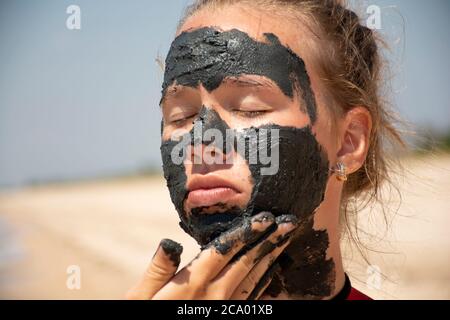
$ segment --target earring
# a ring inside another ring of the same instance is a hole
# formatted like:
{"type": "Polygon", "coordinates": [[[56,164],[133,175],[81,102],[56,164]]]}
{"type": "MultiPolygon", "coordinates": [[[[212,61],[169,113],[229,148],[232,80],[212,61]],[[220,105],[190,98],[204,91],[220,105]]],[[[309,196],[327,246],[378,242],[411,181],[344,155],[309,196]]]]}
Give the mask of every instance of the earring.
{"type": "Polygon", "coordinates": [[[347,179],[346,169],[345,165],[341,162],[337,162],[336,164],[336,168],[334,169],[335,168],[329,169],[333,172],[336,173],[336,179],[340,181],[346,181],[347,179]]]}

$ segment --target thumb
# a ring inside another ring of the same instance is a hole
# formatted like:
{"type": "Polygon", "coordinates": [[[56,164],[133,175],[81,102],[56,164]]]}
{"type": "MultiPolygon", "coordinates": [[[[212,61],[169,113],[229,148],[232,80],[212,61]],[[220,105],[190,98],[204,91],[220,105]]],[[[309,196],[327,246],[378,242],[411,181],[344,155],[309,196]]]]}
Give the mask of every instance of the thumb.
{"type": "Polygon", "coordinates": [[[148,267],[139,283],[128,292],[126,296],[127,299],[151,299],[173,276],[176,272],[180,263],[180,259],[183,248],[181,244],[169,239],[162,239],[148,267]]]}

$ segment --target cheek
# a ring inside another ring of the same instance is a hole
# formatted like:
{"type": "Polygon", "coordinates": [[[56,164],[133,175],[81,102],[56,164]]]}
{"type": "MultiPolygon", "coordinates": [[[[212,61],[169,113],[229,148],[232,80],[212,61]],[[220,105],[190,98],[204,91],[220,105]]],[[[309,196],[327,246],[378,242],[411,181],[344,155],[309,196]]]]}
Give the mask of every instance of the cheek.
{"type": "Polygon", "coordinates": [[[230,172],[235,178],[241,189],[242,195],[242,205],[247,205],[250,200],[254,185],[253,179],[251,175],[250,169],[248,164],[241,156],[234,152],[234,157],[236,161],[231,168],[230,172]]]}
{"type": "Polygon", "coordinates": [[[162,141],[166,141],[170,139],[172,130],[168,130],[170,129],[164,124],[164,120],[162,120],[161,123],[161,139],[162,141]]]}
{"type": "Polygon", "coordinates": [[[313,133],[315,134],[316,138],[319,143],[325,150],[328,156],[329,163],[335,163],[337,156],[337,130],[334,128],[332,115],[330,113],[322,104],[319,104],[318,109],[318,117],[316,122],[312,128],[313,133]]]}
{"type": "Polygon", "coordinates": [[[312,130],[315,135],[317,140],[327,152],[328,159],[331,164],[336,162],[336,158],[338,142],[338,131],[335,124],[335,116],[330,108],[335,108],[331,97],[326,92],[322,83],[318,80],[317,74],[314,70],[310,70],[311,86],[314,92],[316,101],[317,115],[316,123],[312,126],[312,130]]]}
{"type": "Polygon", "coordinates": [[[328,168],[328,162],[325,150],[318,142],[312,131],[310,126],[302,128],[284,127],[270,125],[271,129],[278,129],[280,140],[279,146],[279,166],[273,175],[259,175],[261,167],[257,164],[250,167],[257,180],[255,184],[257,187],[254,200],[256,212],[260,210],[266,210],[271,207],[271,211],[275,216],[288,213],[293,214],[307,222],[313,212],[322,201],[329,173],[328,168]]]}
{"type": "Polygon", "coordinates": [[[294,99],[290,99],[284,106],[269,114],[269,119],[271,123],[276,123],[277,125],[294,127],[299,128],[303,128],[311,124],[308,114],[300,107],[304,102],[300,101],[295,94],[294,99]]]}
{"type": "Polygon", "coordinates": [[[166,125],[162,124],[161,127],[161,137],[162,141],[167,141],[172,139],[170,138],[174,138],[176,141],[176,137],[180,137],[185,134],[188,133],[192,126],[193,125],[182,127],[177,127],[170,125],[166,125]]]}

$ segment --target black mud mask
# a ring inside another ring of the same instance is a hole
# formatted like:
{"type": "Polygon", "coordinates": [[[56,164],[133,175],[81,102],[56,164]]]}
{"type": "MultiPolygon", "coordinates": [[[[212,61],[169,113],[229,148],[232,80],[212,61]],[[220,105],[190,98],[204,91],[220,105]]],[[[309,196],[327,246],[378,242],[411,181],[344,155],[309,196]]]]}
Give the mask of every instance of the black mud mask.
{"type": "Polygon", "coordinates": [[[190,213],[184,212],[184,202],[188,194],[186,187],[187,178],[184,164],[174,164],[173,157],[173,151],[177,154],[182,148],[182,139],[192,145],[200,144],[209,145],[211,141],[195,139],[194,128],[184,137],[174,140],[164,141],[161,146],[164,173],[172,200],[179,214],[181,220],[180,225],[183,229],[197,240],[200,245],[205,245],[222,233],[241,221],[243,217],[252,216],[263,211],[268,211],[276,216],[284,214],[294,214],[302,221],[307,222],[312,218],[314,211],[322,201],[328,177],[328,162],[325,154],[312,133],[310,126],[298,128],[270,124],[238,130],[233,130],[222,120],[217,112],[203,106],[194,122],[194,127],[200,125],[202,131],[200,137],[204,137],[207,130],[212,129],[218,130],[223,137],[232,137],[233,141],[226,141],[213,145],[223,153],[237,152],[248,164],[253,186],[250,199],[245,208],[231,207],[224,202],[213,206],[218,210],[212,213],[203,213],[211,207],[201,207],[193,208],[190,213]],[[268,168],[270,164],[262,164],[258,155],[267,152],[271,153],[278,152],[278,166],[275,174],[265,174],[261,172],[268,168]],[[255,161],[249,161],[250,157],[256,153],[255,161]],[[277,139],[273,139],[272,135],[276,131],[278,135],[277,139]],[[245,148],[237,148],[238,143],[245,148]]]}
{"type": "MultiPolygon", "coordinates": [[[[272,123],[258,128],[251,128],[233,133],[237,140],[247,140],[254,145],[240,156],[248,161],[248,150],[258,150],[263,143],[270,151],[271,129],[279,130],[279,140],[276,146],[279,150],[279,170],[275,175],[262,176],[260,170],[264,167],[261,163],[249,164],[253,189],[250,200],[245,208],[230,208],[223,204],[219,204],[220,210],[216,213],[202,214],[202,208],[193,209],[189,217],[184,211],[184,201],[187,196],[185,166],[173,164],[171,154],[178,141],[163,141],[161,149],[164,173],[172,200],[180,216],[182,227],[203,246],[245,215],[253,215],[261,211],[269,211],[276,215],[289,213],[294,214],[303,219],[312,214],[322,201],[328,176],[328,163],[327,158],[311,131],[310,125],[304,128],[283,127],[272,123]],[[256,142],[253,133],[265,128],[269,134],[261,140],[261,136],[257,134],[256,142]]],[[[256,41],[243,32],[235,29],[223,32],[207,27],[188,32],[183,32],[173,41],[167,57],[162,94],[164,95],[167,87],[173,84],[196,87],[201,83],[209,92],[217,88],[225,78],[246,75],[259,75],[269,78],[277,84],[286,96],[291,97],[300,90],[312,125],[316,118],[316,105],[303,60],[290,49],[282,45],[274,34],[265,34],[268,43],[256,41]]],[[[203,107],[196,121],[201,123],[202,130],[217,129],[225,138],[228,126],[214,110],[203,107]]],[[[193,128],[190,133],[194,144],[193,128]]],[[[198,140],[194,143],[210,143],[198,140]]],[[[219,147],[226,149],[225,140],[224,145],[219,147]]],[[[231,150],[221,150],[226,153],[231,150]]]]}
{"type": "Polygon", "coordinates": [[[286,96],[292,98],[296,87],[302,92],[302,99],[305,103],[306,109],[312,125],[316,120],[316,103],[310,85],[310,80],[307,74],[304,61],[289,48],[282,45],[274,34],[264,33],[268,43],[255,41],[245,33],[236,29],[224,32],[211,28],[206,27],[189,32],[182,32],[173,42],[165,62],[165,71],[162,92],[163,98],[167,88],[175,83],[196,88],[200,83],[209,91],[217,89],[226,77],[237,77],[243,75],[255,75],[264,76],[274,81],[286,96]]]}
{"type": "MultiPolygon", "coordinates": [[[[184,202],[188,193],[186,186],[187,179],[184,164],[174,164],[171,154],[180,141],[167,140],[162,142],[161,149],[164,173],[172,200],[180,217],[180,226],[203,246],[219,235],[242,221],[244,217],[254,215],[262,211],[268,211],[277,216],[283,214],[295,214],[302,223],[302,248],[306,248],[299,257],[297,251],[283,256],[280,264],[289,272],[295,269],[293,277],[300,277],[297,273],[301,270],[305,285],[301,287],[287,283],[282,284],[290,293],[315,296],[326,296],[331,291],[331,287],[317,287],[317,283],[329,283],[328,278],[334,267],[333,262],[325,259],[328,240],[327,231],[314,231],[313,226],[314,212],[323,200],[329,173],[329,164],[326,154],[317,141],[309,125],[303,128],[288,127],[275,124],[268,124],[255,128],[253,127],[233,132],[235,142],[244,140],[253,145],[251,150],[259,150],[261,145],[266,144],[272,150],[270,133],[263,139],[257,134],[257,140],[253,139],[255,131],[277,129],[279,134],[277,145],[279,156],[279,169],[274,175],[261,175],[261,171],[266,165],[259,163],[250,163],[248,149],[239,154],[247,161],[250,170],[253,187],[249,203],[244,207],[230,207],[225,203],[217,203],[217,212],[203,213],[204,208],[193,208],[189,214],[184,211],[184,202]],[[294,262],[296,268],[290,268],[294,262]]],[[[290,49],[282,45],[274,34],[265,34],[267,42],[257,42],[245,33],[235,29],[223,32],[210,28],[203,28],[188,32],[183,32],[173,42],[167,57],[162,94],[172,83],[196,88],[200,83],[209,91],[217,89],[225,78],[246,75],[258,75],[266,77],[275,82],[286,96],[292,98],[297,92],[301,92],[301,99],[305,104],[304,112],[308,114],[312,125],[316,120],[316,106],[315,101],[303,60],[290,49]]],[[[193,124],[200,123],[203,131],[213,128],[222,132],[223,137],[227,136],[225,131],[230,128],[213,109],[203,106],[193,124]]],[[[217,146],[225,153],[231,152],[225,144],[217,146]]],[[[209,144],[210,142],[191,139],[193,144],[200,143],[209,144]]],[[[271,286],[273,292],[278,290],[276,284],[271,286]]],[[[194,127],[187,135],[193,136],[194,127]]],[[[232,148],[236,151],[236,144],[231,143],[232,148]]]]}

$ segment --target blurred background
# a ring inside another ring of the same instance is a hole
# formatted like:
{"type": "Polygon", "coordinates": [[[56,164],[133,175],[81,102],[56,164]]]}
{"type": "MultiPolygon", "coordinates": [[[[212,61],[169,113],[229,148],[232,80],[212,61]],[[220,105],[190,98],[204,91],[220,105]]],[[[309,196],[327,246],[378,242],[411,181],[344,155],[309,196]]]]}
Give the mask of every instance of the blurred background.
{"type": "MultiPolygon", "coordinates": [[[[0,2],[0,298],[121,299],[126,291],[141,276],[160,239],[168,237],[184,243],[183,264],[196,254],[197,246],[178,226],[178,221],[162,177],[159,148],[161,115],[158,104],[163,73],[156,59],[165,56],[174,35],[177,22],[190,0],[152,1],[107,1],[5,0],[0,2]],[[80,9],[80,28],[71,29],[66,22],[74,12],[67,9],[74,4],[80,9]]],[[[350,4],[365,17],[370,4],[380,7],[380,32],[390,46],[383,52],[390,65],[387,96],[415,133],[405,136],[412,150],[400,157],[405,169],[394,176],[401,195],[386,189],[389,209],[388,232],[364,239],[373,250],[366,251],[370,262],[369,267],[353,245],[344,245],[347,269],[356,287],[377,299],[450,299],[450,134],[450,66],[449,57],[450,3],[445,0],[421,1],[417,0],[355,1],[350,4]]],[[[360,212],[360,222],[368,230],[381,230],[377,223],[384,223],[381,207],[373,206],[360,212]]]]}

